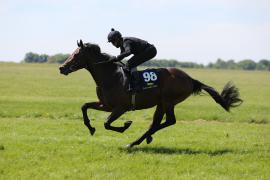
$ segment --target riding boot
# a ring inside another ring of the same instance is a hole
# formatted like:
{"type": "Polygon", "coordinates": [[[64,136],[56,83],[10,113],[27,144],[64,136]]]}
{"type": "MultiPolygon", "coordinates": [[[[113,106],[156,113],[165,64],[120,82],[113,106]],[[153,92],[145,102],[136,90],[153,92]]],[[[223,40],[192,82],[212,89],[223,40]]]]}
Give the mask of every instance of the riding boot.
{"type": "Polygon", "coordinates": [[[133,88],[135,92],[140,91],[140,84],[138,83],[140,83],[139,79],[139,75],[138,71],[136,71],[132,72],[132,74],[133,82],[132,80],[133,86],[133,88]]]}
{"type": "Polygon", "coordinates": [[[128,82],[128,92],[130,92],[134,93],[133,90],[133,78],[131,74],[129,74],[128,77],[129,81],[128,82]]]}
{"type": "Polygon", "coordinates": [[[124,71],[127,77],[128,81],[128,89],[127,87],[128,92],[132,92],[133,91],[132,82],[133,80],[130,68],[129,69],[128,65],[127,65],[123,67],[123,71],[124,71]]]}
{"type": "Polygon", "coordinates": [[[131,69],[131,79],[130,83],[131,91],[134,93],[138,91],[139,91],[138,86],[138,78],[139,80],[137,69],[136,67],[132,68],[131,69]]]}

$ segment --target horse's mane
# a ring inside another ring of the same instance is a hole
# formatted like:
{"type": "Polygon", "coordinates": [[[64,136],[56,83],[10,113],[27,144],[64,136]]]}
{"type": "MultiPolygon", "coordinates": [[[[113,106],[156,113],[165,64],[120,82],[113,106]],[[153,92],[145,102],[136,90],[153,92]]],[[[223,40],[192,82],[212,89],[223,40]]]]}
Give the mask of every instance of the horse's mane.
{"type": "Polygon", "coordinates": [[[104,58],[105,59],[107,60],[111,57],[113,56],[107,53],[101,52],[101,50],[98,44],[88,43],[86,43],[84,44],[86,48],[92,49],[94,52],[94,53],[99,54],[101,54],[104,58]]]}

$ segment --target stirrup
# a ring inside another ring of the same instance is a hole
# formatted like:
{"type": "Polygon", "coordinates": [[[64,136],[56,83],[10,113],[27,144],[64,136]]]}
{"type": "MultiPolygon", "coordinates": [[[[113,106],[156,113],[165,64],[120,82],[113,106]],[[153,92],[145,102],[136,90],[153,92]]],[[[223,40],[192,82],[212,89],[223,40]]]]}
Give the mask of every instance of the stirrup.
{"type": "Polygon", "coordinates": [[[136,93],[132,93],[131,102],[131,110],[134,111],[136,110],[136,93]]]}
{"type": "Polygon", "coordinates": [[[134,89],[131,84],[131,83],[130,81],[128,87],[127,91],[130,92],[135,93],[134,89]]]}

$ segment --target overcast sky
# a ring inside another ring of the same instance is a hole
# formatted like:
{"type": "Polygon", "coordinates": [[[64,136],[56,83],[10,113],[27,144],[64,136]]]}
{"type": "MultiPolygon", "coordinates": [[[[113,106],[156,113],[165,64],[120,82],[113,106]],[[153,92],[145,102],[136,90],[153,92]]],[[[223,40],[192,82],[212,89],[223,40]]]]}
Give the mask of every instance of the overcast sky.
{"type": "Polygon", "coordinates": [[[99,44],[102,51],[115,55],[119,54],[119,49],[114,48],[111,44],[107,43],[107,35],[112,27],[121,32],[123,36],[132,36],[144,39],[155,45],[158,50],[157,58],[176,59],[182,61],[190,61],[201,63],[215,62],[219,58],[226,60],[231,59],[240,60],[248,58],[257,61],[264,58],[270,60],[270,0],[150,0],[58,0],[0,0],[0,61],[14,61],[18,62],[22,60],[27,52],[43,53],[51,55],[58,53],[72,53],[76,47],[76,40],[81,39],[85,42],[90,42],[99,44]]]}

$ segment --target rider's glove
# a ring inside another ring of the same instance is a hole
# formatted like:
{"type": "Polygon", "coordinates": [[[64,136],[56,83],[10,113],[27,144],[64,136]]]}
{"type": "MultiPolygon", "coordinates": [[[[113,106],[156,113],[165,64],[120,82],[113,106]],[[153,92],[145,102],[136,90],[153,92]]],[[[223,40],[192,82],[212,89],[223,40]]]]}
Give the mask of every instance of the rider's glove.
{"type": "Polygon", "coordinates": [[[118,60],[116,56],[112,56],[109,60],[111,62],[117,62],[118,60]]]}

